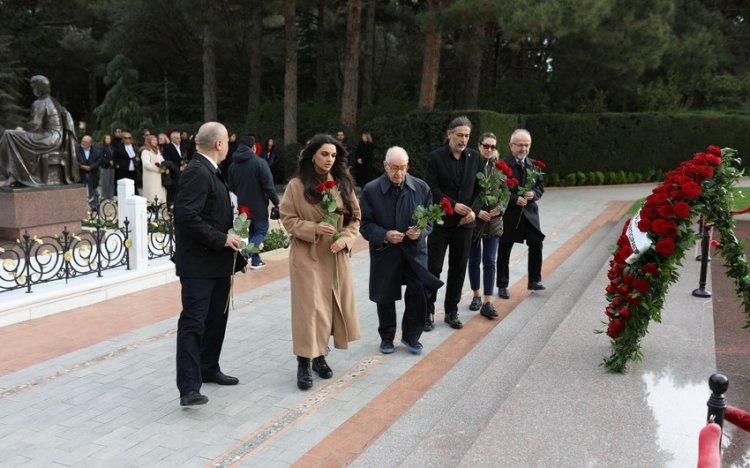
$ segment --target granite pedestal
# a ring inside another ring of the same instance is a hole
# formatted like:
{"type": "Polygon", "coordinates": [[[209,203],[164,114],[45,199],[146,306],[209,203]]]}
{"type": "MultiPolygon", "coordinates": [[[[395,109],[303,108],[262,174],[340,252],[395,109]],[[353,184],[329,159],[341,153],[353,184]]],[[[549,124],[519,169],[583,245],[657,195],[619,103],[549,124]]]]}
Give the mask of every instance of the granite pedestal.
{"type": "Polygon", "coordinates": [[[65,185],[61,186],[49,186],[42,188],[31,188],[25,187],[0,189],[0,239],[7,240],[17,240],[27,231],[31,236],[48,236],[61,234],[66,227],[70,233],[78,233],[81,229],[81,220],[86,217],[88,210],[88,198],[86,186],[81,185],[65,185]]]}

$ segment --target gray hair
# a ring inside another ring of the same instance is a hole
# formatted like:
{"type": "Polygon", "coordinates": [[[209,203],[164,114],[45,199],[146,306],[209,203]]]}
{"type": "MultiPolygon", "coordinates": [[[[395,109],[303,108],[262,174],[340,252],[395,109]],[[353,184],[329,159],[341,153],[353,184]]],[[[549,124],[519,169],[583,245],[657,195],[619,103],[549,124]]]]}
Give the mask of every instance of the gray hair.
{"type": "Polygon", "coordinates": [[[196,145],[201,148],[213,148],[215,144],[227,131],[225,127],[221,123],[215,122],[205,122],[200,128],[196,137],[196,145]]]}
{"type": "Polygon", "coordinates": [[[175,136],[181,136],[181,135],[180,131],[176,130],[175,130],[171,132],[169,136],[170,138],[175,136]]]}
{"type": "Polygon", "coordinates": [[[471,130],[472,126],[471,121],[465,116],[460,116],[453,119],[448,126],[448,133],[450,133],[458,127],[463,126],[468,126],[471,130]]]}
{"type": "Polygon", "coordinates": [[[510,137],[509,143],[510,142],[512,142],[515,136],[520,134],[524,134],[528,136],[531,140],[531,136],[529,131],[525,129],[518,129],[514,130],[510,137]]]}
{"type": "Polygon", "coordinates": [[[408,164],[409,157],[408,154],[404,148],[397,146],[391,146],[387,151],[385,157],[385,162],[390,163],[394,155],[398,153],[402,153],[406,158],[408,164]]]}

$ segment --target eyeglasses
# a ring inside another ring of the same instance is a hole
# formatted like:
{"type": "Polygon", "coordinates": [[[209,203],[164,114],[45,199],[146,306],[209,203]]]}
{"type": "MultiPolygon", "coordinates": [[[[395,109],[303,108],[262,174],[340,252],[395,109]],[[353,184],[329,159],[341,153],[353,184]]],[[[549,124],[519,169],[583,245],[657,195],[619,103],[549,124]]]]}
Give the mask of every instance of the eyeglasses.
{"type": "Polygon", "coordinates": [[[483,143],[479,145],[481,146],[485,149],[491,150],[495,150],[496,149],[496,145],[488,145],[483,143]]]}
{"type": "Polygon", "coordinates": [[[407,165],[397,166],[386,163],[387,165],[392,171],[397,172],[406,172],[408,168],[408,163],[407,165]]]}
{"type": "Polygon", "coordinates": [[[123,139],[129,140],[133,138],[128,136],[127,137],[123,137],[123,139]]]}

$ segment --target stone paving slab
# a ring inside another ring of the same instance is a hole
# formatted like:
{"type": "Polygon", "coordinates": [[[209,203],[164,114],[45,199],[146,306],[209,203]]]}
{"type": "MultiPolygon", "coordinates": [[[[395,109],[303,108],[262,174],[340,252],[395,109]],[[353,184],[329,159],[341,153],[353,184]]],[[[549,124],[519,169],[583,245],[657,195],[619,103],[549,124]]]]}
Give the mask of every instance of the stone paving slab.
{"type": "MultiPolygon", "coordinates": [[[[274,281],[238,295],[230,315],[222,362],[223,370],[240,378],[241,384],[235,387],[204,386],[210,404],[200,408],[180,408],[174,382],[174,334],[176,316],[0,377],[0,436],[0,460],[17,460],[12,465],[49,466],[54,464],[107,466],[201,466],[234,462],[249,466],[287,466],[362,408],[392,383],[430,355],[431,351],[454,332],[438,320],[439,327],[422,338],[427,354],[415,357],[399,347],[395,355],[383,356],[378,353],[377,318],[374,305],[367,300],[368,256],[366,250],[353,255],[353,271],[364,338],[344,350],[333,350],[328,359],[335,372],[334,380],[324,382],[316,378],[312,392],[301,392],[296,389],[296,362],[290,350],[288,279],[274,281]]],[[[545,255],[550,255],[605,209],[609,200],[632,200],[644,196],[652,187],[644,185],[611,189],[549,190],[541,203],[542,221],[547,236],[545,255]]],[[[524,276],[526,248],[515,248],[510,271],[514,282],[524,276]]],[[[462,318],[472,317],[461,304],[462,318]]],[[[140,302],[132,307],[147,308],[149,303],[140,302]]]]}

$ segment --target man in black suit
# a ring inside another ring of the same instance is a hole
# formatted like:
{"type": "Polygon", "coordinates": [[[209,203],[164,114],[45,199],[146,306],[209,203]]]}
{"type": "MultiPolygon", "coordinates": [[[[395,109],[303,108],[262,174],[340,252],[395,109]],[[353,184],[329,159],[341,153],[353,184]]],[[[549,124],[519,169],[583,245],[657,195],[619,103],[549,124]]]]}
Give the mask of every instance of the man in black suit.
{"type": "Polygon", "coordinates": [[[92,209],[96,209],[98,205],[98,198],[97,189],[99,182],[99,170],[101,162],[101,154],[92,148],[92,137],[88,135],[84,135],[81,140],[80,144],[77,148],[77,157],[79,165],[81,180],[88,188],[89,205],[92,209]]]}
{"type": "Polygon", "coordinates": [[[181,165],[182,161],[181,152],[181,137],[180,132],[175,130],[170,135],[170,143],[165,144],[163,151],[163,156],[168,165],[170,170],[169,174],[173,181],[173,184],[167,187],[167,200],[169,203],[173,203],[175,198],[181,172],[181,165]]]}
{"type": "MultiPolygon", "coordinates": [[[[449,125],[447,132],[448,143],[430,154],[427,165],[426,180],[432,192],[434,203],[441,203],[442,198],[447,198],[454,210],[454,214],[444,216],[444,225],[436,225],[428,239],[428,267],[430,272],[440,278],[447,249],[449,251],[448,275],[444,303],[445,321],[451,328],[460,329],[463,325],[458,316],[458,304],[460,300],[465,276],[476,214],[471,207],[479,194],[479,186],[476,182],[476,176],[482,159],[479,153],[467,147],[471,129],[471,122],[467,117],[462,116],[454,119],[449,125]]],[[[424,331],[433,330],[434,306],[437,293],[432,293],[428,301],[428,312],[425,318],[424,331]]]]}
{"type": "Polygon", "coordinates": [[[218,122],[209,122],[202,125],[198,134],[200,143],[196,155],[187,166],[180,179],[180,186],[175,203],[175,253],[176,273],[180,278],[182,289],[182,311],[178,322],[177,341],[177,385],[182,406],[203,405],[209,400],[199,392],[203,382],[210,382],[222,385],[237,385],[239,379],[224,374],[220,369],[219,360],[227,322],[231,275],[246,265],[244,258],[235,252],[240,248],[240,236],[228,233],[233,223],[233,212],[227,187],[217,165],[227,156],[228,136],[226,128],[218,122]]]}
{"type": "Polygon", "coordinates": [[[542,254],[543,241],[546,236],[541,232],[537,202],[542,196],[544,192],[543,180],[541,176],[536,176],[534,180],[527,184],[528,169],[534,167],[534,160],[528,157],[531,145],[531,137],[529,131],[522,129],[517,129],[512,134],[509,145],[511,152],[504,160],[512,170],[512,177],[519,181],[519,187],[529,186],[529,190],[518,194],[518,187],[511,188],[508,206],[503,216],[504,230],[499,244],[497,260],[497,276],[498,296],[508,300],[510,296],[507,288],[509,283],[509,266],[510,256],[514,243],[521,243],[525,240],[528,246],[528,290],[541,290],[546,289],[541,282],[542,254]]]}

